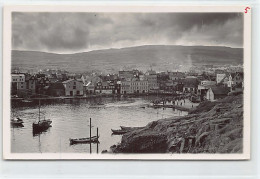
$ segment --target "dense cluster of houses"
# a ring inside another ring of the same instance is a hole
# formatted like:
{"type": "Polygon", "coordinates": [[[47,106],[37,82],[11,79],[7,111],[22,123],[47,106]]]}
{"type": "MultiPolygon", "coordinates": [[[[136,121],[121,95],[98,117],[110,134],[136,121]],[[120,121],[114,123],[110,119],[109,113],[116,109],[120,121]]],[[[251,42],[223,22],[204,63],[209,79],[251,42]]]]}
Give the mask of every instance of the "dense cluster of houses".
{"type": "Polygon", "coordinates": [[[47,73],[40,73],[32,75],[27,73],[11,73],[11,92],[13,96],[20,97],[49,96],[85,96],[93,94],[121,94],[125,95],[130,94],[146,94],[150,93],[157,94],[161,93],[176,94],[191,94],[199,100],[199,101],[207,99],[212,101],[225,96],[232,92],[243,92],[243,72],[234,72],[230,73],[224,72],[219,72],[215,74],[209,74],[205,73],[197,74],[190,72],[163,72],[157,73],[151,69],[145,73],[138,70],[131,70],[127,71],[121,71],[117,74],[101,75],[92,74],[86,75],[76,75],[60,74],[55,72],[46,74],[47,73]]]}

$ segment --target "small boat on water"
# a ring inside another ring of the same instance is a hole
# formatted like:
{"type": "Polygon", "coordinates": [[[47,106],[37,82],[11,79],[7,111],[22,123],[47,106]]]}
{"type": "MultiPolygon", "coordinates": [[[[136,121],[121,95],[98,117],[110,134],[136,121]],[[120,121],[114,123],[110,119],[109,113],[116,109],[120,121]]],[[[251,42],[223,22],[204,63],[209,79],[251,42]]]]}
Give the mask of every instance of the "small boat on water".
{"type": "Polygon", "coordinates": [[[121,126],[119,127],[123,130],[131,131],[130,130],[138,129],[142,129],[144,127],[132,127],[121,126]]]}
{"type": "Polygon", "coordinates": [[[34,122],[32,125],[33,130],[33,134],[37,134],[47,130],[50,126],[51,128],[51,124],[53,122],[49,119],[45,120],[47,119],[41,120],[40,117],[40,99],[39,102],[39,120],[38,122],[34,122]]]}
{"type": "Polygon", "coordinates": [[[23,120],[18,117],[16,118],[11,120],[11,125],[15,126],[19,126],[23,127],[23,122],[24,124],[23,120]]]}
{"type": "Polygon", "coordinates": [[[34,122],[32,128],[33,126],[33,133],[38,133],[42,132],[46,130],[50,127],[51,127],[51,125],[52,121],[50,119],[44,120],[46,119],[39,121],[38,122],[34,122]]]}
{"type": "Polygon", "coordinates": [[[99,136],[94,136],[90,138],[89,137],[85,138],[70,139],[69,138],[70,142],[70,145],[82,143],[95,143],[100,142],[98,140],[99,136]]]}
{"type": "Polygon", "coordinates": [[[128,130],[123,130],[121,129],[117,130],[112,129],[111,128],[112,134],[119,135],[124,134],[130,131],[128,130]]]}

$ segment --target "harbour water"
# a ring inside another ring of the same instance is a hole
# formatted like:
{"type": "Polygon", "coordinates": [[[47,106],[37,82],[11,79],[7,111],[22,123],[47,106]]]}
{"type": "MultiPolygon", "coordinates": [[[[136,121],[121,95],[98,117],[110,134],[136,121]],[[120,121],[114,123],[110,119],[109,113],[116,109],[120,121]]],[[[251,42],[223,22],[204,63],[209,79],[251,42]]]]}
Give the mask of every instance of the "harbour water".
{"type": "MultiPolygon", "coordinates": [[[[187,114],[187,112],[169,108],[160,108],[156,109],[148,107],[147,106],[154,97],[128,98],[109,98],[87,99],[71,99],[41,102],[41,118],[52,119],[52,126],[45,132],[34,136],[32,132],[32,123],[38,120],[39,112],[38,105],[12,107],[11,116],[14,117],[20,117],[24,122],[24,127],[20,128],[11,128],[11,152],[16,153],[60,153],[90,153],[90,144],[84,144],[70,145],[69,138],[76,138],[89,137],[89,118],[92,118],[92,136],[96,134],[97,127],[98,127],[100,136],[99,151],[108,150],[113,145],[118,143],[122,140],[120,135],[112,135],[111,129],[120,129],[120,126],[125,126],[138,127],[147,125],[149,122],[174,116],[182,116],[187,114]]],[[[96,152],[96,144],[92,144],[92,152],[96,152]]]]}

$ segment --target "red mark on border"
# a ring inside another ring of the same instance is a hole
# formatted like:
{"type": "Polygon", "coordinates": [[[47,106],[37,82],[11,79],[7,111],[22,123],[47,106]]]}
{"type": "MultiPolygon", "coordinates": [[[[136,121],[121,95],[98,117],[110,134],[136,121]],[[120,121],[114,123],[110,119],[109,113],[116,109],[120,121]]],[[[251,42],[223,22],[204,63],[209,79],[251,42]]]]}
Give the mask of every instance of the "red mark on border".
{"type": "Polygon", "coordinates": [[[246,7],[244,12],[247,13],[248,13],[248,10],[251,9],[250,7],[246,7]]]}

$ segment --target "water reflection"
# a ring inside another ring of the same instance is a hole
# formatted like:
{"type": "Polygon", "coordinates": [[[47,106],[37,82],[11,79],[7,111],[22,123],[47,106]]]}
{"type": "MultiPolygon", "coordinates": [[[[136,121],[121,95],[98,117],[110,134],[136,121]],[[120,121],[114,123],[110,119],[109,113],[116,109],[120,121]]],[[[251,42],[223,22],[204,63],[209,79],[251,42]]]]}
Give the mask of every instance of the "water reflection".
{"type": "MultiPolygon", "coordinates": [[[[41,115],[52,120],[52,127],[38,134],[34,134],[32,128],[32,123],[38,120],[38,108],[37,103],[33,105],[22,106],[17,104],[12,104],[12,116],[19,116],[24,122],[24,128],[12,128],[11,143],[11,152],[26,152],[30,153],[35,152],[58,152],[69,153],[73,152],[88,153],[90,152],[90,148],[89,144],[84,144],[70,145],[69,138],[84,138],[90,136],[89,125],[89,118],[92,118],[92,129],[91,136],[96,135],[96,129],[98,126],[100,135],[99,142],[98,151],[107,150],[111,146],[121,141],[121,135],[112,135],[111,129],[120,129],[120,126],[125,126],[138,127],[147,125],[149,122],[160,119],[169,117],[186,115],[188,113],[169,108],[159,108],[155,109],[146,106],[152,101],[152,97],[145,97],[143,98],[112,98],[80,99],[61,99],[53,101],[45,100],[41,101],[41,115]]],[[[92,143],[92,151],[96,151],[98,146],[92,143]]]]}

